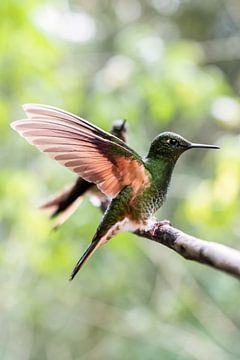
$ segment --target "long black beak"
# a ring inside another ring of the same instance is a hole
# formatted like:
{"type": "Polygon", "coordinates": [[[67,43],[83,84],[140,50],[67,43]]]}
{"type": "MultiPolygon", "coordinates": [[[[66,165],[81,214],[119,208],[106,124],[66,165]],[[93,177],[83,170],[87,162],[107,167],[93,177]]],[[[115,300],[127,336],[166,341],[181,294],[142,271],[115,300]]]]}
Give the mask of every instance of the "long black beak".
{"type": "Polygon", "coordinates": [[[220,149],[220,147],[215,145],[201,144],[196,143],[192,143],[189,147],[190,149],[193,148],[205,148],[216,149],[220,149]]]}

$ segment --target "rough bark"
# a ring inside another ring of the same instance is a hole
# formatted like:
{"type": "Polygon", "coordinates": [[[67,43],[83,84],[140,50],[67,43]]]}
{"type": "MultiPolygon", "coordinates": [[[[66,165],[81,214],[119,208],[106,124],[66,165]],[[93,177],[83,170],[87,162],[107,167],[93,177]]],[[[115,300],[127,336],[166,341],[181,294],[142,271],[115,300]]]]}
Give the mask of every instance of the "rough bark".
{"type": "Polygon", "coordinates": [[[157,242],[173,250],[187,260],[192,260],[230,274],[240,279],[240,251],[234,249],[224,245],[215,242],[211,242],[194,237],[185,233],[180,230],[173,227],[168,223],[159,221],[155,223],[150,230],[134,232],[139,236],[144,237],[157,242]]]}

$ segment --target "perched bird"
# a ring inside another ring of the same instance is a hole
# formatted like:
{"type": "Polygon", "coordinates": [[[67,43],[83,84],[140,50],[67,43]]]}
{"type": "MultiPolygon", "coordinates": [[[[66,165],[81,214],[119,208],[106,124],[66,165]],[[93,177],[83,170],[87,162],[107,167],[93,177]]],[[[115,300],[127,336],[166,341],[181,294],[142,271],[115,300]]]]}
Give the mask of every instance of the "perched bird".
{"type": "MultiPolygon", "coordinates": [[[[56,219],[54,229],[56,229],[61,225],[73,214],[80,204],[82,200],[85,195],[89,195],[90,199],[95,205],[100,206],[105,210],[108,203],[107,197],[97,188],[95,184],[91,183],[84,179],[80,177],[78,177],[74,184],[66,187],[55,195],[51,197],[46,202],[41,205],[40,209],[45,209],[50,211],[50,217],[56,219]]],[[[112,128],[110,133],[114,135],[126,143],[126,120],[114,120],[112,128]]],[[[29,114],[29,118],[31,119],[31,114],[29,114]]]]}
{"type": "Polygon", "coordinates": [[[218,146],[192,143],[177,134],[169,132],[160,133],[152,142],[148,154],[144,159],[122,141],[113,135],[104,131],[85,120],[68,112],[50,106],[29,104],[23,107],[29,119],[12,122],[11,126],[23,136],[30,143],[36,146],[50,157],[56,160],[89,182],[95,183],[102,193],[112,199],[89,246],[77,263],[71,275],[71,281],[82,266],[100,245],[105,243],[120,231],[129,230],[146,229],[151,226],[154,213],[163,205],[174,167],[180,155],[188,149],[199,148],[207,148],[218,149],[218,146]]]}

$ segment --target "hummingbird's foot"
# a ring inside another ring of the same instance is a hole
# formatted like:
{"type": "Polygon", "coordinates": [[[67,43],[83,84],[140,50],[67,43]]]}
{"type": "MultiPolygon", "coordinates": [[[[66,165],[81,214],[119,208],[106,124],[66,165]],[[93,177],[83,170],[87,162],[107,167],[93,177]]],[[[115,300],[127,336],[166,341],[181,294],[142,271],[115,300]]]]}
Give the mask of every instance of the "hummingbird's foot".
{"type": "Polygon", "coordinates": [[[157,225],[159,226],[163,226],[166,225],[171,226],[171,222],[170,221],[165,219],[165,220],[158,221],[157,225]]]}
{"type": "Polygon", "coordinates": [[[168,220],[160,220],[162,221],[158,221],[156,222],[151,230],[151,233],[153,237],[157,237],[158,235],[159,228],[163,226],[171,226],[171,222],[168,220]]]}

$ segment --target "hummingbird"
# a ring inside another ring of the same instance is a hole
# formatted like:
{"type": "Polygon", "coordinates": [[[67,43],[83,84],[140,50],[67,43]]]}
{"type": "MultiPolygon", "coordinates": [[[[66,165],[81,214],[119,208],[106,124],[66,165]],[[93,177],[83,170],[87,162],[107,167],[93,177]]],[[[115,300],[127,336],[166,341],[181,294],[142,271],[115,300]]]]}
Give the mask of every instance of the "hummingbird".
{"type": "MultiPolygon", "coordinates": [[[[67,220],[74,212],[77,209],[85,195],[89,195],[90,199],[95,206],[100,206],[104,212],[108,203],[107,197],[102,193],[100,191],[95,184],[93,184],[80,177],[78,177],[75,182],[71,185],[66,187],[55,195],[50,197],[47,201],[40,206],[40,208],[45,210],[50,210],[50,218],[57,218],[55,225],[53,229],[55,230],[67,220]]],[[[126,120],[115,120],[111,129],[110,133],[121,139],[122,141],[126,142],[126,120]]],[[[29,114],[29,115],[31,119],[31,114],[29,114]]]]}
{"type": "Polygon", "coordinates": [[[111,200],[94,235],[90,244],[78,261],[71,274],[70,281],[74,278],[80,269],[100,246],[104,244],[121,231],[147,230],[153,225],[155,212],[161,207],[166,197],[173,170],[177,161],[181,154],[190,149],[199,148],[219,149],[217,145],[212,145],[192,143],[181,136],[172,132],[162,132],[154,138],[151,144],[147,155],[143,158],[123,141],[112,134],[106,132],[84,119],[65,111],[51,106],[35,104],[27,104],[22,106],[27,115],[27,119],[15,121],[10,126],[28,141],[51,158],[57,161],[89,182],[96,184],[99,190],[111,200]]]}

